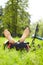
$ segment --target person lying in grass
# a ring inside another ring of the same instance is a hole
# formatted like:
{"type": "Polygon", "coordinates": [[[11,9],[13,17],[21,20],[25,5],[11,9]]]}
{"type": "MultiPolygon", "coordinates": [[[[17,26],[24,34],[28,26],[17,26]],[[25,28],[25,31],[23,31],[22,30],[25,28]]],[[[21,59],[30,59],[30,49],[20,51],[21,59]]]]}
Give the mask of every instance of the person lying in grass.
{"type": "Polygon", "coordinates": [[[29,42],[24,42],[26,38],[30,35],[30,28],[26,27],[26,28],[23,33],[23,34],[20,39],[20,41],[19,39],[16,43],[15,41],[12,37],[10,32],[6,29],[5,29],[3,33],[4,33],[4,36],[9,40],[3,45],[8,46],[6,47],[10,49],[15,47],[17,51],[18,50],[26,49],[28,51],[30,47],[29,44],[29,42]]]}

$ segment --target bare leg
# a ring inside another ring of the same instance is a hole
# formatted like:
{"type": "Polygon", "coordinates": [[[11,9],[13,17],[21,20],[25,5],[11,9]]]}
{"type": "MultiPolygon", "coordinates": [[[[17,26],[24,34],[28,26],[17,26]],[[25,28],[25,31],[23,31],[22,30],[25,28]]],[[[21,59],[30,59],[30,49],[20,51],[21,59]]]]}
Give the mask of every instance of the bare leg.
{"type": "Polygon", "coordinates": [[[14,42],[15,44],[15,42],[12,37],[10,33],[6,28],[3,33],[4,33],[4,35],[8,40],[9,42],[13,44],[14,42]]]}
{"type": "Polygon", "coordinates": [[[27,27],[24,31],[24,32],[21,38],[20,37],[20,42],[24,42],[26,38],[26,36],[27,38],[29,34],[30,36],[30,29],[27,27]]]}

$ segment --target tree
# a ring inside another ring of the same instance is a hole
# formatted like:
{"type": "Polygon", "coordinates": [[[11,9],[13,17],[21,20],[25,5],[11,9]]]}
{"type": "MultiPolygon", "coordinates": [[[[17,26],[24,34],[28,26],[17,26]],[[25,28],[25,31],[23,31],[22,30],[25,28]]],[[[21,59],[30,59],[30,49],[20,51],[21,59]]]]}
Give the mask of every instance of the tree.
{"type": "Polygon", "coordinates": [[[41,18],[39,21],[39,36],[43,37],[43,20],[41,18]]]}
{"type": "Polygon", "coordinates": [[[32,24],[30,27],[32,32],[31,33],[32,36],[35,32],[35,30],[38,22],[39,27],[38,25],[39,30],[37,34],[39,36],[43,37],[43,20],[41,19],[36,23],[32,24]]]}
{"type": "Polygon", "coordinates": [[[3,27],[3,23],[2,19],[3,15],[3,9],[1,5],[0,8],[0,36],[2,36],[3,27]]]}
{"type": "Polygon", "coordinates": [[[4,12],[4,16],[3,21],[4,19],[3,25],[4,23],[4,28],[8,28],[14,37],[14,34],[16,35],[21,34],[22,34],[22,30],[27,26],[29,26],[30,22],[30,15],[27,11],[26,13],[26,9],[28,6],[28,0],[9,0],[6,4],[6,6],[4,12]],[[14,32],[15,32],[16,33],[14,33],[14,32]]]}

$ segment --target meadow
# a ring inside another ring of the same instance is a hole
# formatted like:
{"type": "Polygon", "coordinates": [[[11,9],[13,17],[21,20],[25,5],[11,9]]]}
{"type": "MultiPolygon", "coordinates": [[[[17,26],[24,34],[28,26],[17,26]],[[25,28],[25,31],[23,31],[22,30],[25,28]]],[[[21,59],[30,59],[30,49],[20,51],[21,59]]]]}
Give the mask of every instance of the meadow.
{"type": "MultiPolygon", "coordinates": [[[[2,37],[0,37],[0,65],[43,65],[43,41],[41,40],[37,40],[36,38],[35,43],[35,48],[37,50],[33,50],[34,48],[34,47],[31,47],[29,51],[27,52],[26,50],[20,51],[21,50],[17,51],[15,50],[17,49],[12,49],[10,50],[6,48],[4,51],[3,47],[3,43],[6,39],[2,37]],[[40,48],[36,45],[40,44],[40,48]]],[[[26,40],[28,43],[28,40],[31,46],[32,39],[31,38],[27,38],[26,40]]],[[[20,39],[16,37],[17,38],[13,38],[16,40],[20,39]]]]}

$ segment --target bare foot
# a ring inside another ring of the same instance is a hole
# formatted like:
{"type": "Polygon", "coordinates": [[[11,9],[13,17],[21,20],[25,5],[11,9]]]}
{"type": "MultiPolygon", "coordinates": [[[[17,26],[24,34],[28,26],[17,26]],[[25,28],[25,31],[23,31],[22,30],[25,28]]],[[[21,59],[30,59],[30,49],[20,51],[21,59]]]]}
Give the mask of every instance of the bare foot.
{"type": "Polygon", "coordinates": [[[21,38],[20,37],[20,42],[24,42],[24,41],[30,34],[30,29],[27,27],[24,31],[24,32],[21,38]]]}
{"type": "Polygon", "coordinates": [[[6,28],[3,33],[4,33],[4,35],[8,40],[10,43],[15,43],[15,42],[10,33],[6,28]]]}

